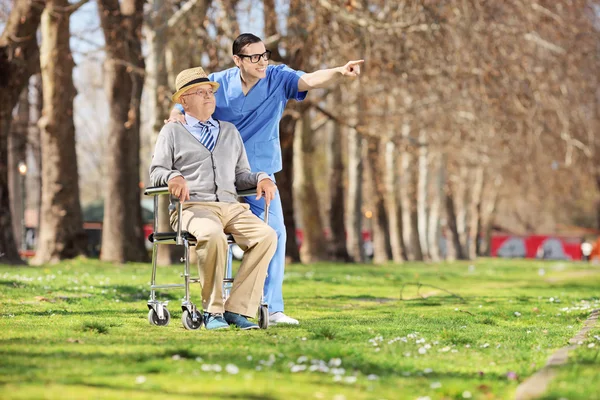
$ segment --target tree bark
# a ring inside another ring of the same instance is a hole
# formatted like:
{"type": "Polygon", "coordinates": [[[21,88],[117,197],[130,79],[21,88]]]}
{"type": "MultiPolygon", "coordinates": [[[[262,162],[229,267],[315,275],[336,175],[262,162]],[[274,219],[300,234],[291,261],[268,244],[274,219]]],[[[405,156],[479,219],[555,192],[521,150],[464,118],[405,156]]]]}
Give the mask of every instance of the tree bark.
{"type": "Polygon", "coordinates": [[[79,179],[75,141],[75,130],[73,118],[73,100],[76,94],[72,76],[74,65],[70,48],[70,11],[64,11],[69,5],[68,0],[49,0],[42,16],[42,45],[40,51],[40,57],[43,91],[43,116],[38,123],[41,129],[42,175],[42,187],[41,224],[38,237],[38,246],[32,264],[55,263],[68,258],[86,254],[87,241],[84,229],[79,193],[79,179]]]}
{"type": "Polygon", "coordinates": [[[327,253],[327,243],[323,238],[324,231],[319,208],[320,200],[314,182],[314,156],[315,150],[313,140],[314,140],[309,110],[303,109],[301,117],[302,121],[297,132],[301,135],[295,139],[297,147],[294,150],[299,174],[295,175],[296,180],[294,188],[297,189],[297,198],[300,204],[301,212],[303,235],[302,245],[300,249],[300,258],[303,263],[310,263],[325,260],[327,253]]]}
{"type": "Polygon", "coordinates": [[[396,165],[397,160],[396,155],[397,147],[393,141],[389,140],[385,143],[385,166],[384,170],[386,191],[385,189],[385,203],[389,218],[389,234],[392,257],[392,260],[397,263],[401,263],[404,261],[403,252],[403,245],[401,227],[400,209],[397,193],[398,178],[397,173],[398,169],[396,165]]]}
{"type": "Polygon", "coordinates": [[[12,226],[12,217],[10,211],[8,176],[8,139],[10,128],[11,114],[19,98],[20,94],[28,84],[29,77],[39,69],[39,50],[36,35],[43,9],[43,3],[35,2],[28,0],[15,0],[9,18],[0,37],[0,262],[6,264],[23,264],[15,242],[12,226]]]}
{"type": "MultiPolygon", "coordinates": [[[[146,41],[148,45],[148,54],[146,60],[148,78],[146,82],[146,87],[150,101],[149,107],[151,114],[149,118],[154,138],[159,134],[170,111],[171,101],[170,97],[172,90],[169,84],[166,57],[167,38],[169,31],[167,23],[172,14],[171,5],[164,0],[151,0],[152,11],[147,19],[146,30],[146,41]]],[[[167,232],[171,230],[168,208],[169,202],[169,196],[159,196],[159,207],[158,232],[167,232]]],[[[172,263],[173,246],[157,246],[157,265],[168,265],[172,263]]]]}
{"type": "Polygon", "coordinates": [[[430,193],[430,209],[428,217],[428,232],[427,237],[429,253],[431,260],[435,262],[440,260],[439,240],[440,222],[440,213],[441,201],[443,194],[443,190],[445,183],[445,169],[443,161],[441,160],[442,156],[438,155],[431,157],[431,165],[430,169],[433,173],[430,180],[431,184],[430,193]]]}
{"type": "Polygon", "coordinates": [[[391,247],[389,239],[389,223],[387,213],[385,206],[385,189],[384,178],[381,173],[383,169],[381,160],[382,148],[380,138],[370,138],[366,140],[368,148],[367,153],[367,159],[369,168],[371,187],[370,191],[373,197],[374,205],[372,224],[373,228],[373,248],[374,252],[373,261],[376,264],[382,264],[388,262],[391,258],[391,247]]]}
{"type": "Polygon", "coordinates": [[[26,179],[27,175],[20,174],[19,165],[21,162],[27,164],[27,134],[30,122],[29,113],[29,86],[26,86],[19,98],[17,109],[17,113],[11,125],[8,149],[9,147],[8,160],[9,180],[11,210],[13,218],[13,230],[17,247],[22,249],[23,243],[24,225],[23,221],[25,216],[26,202],[27,195],[26,190],[26,179]]]}
{"type": "MultiPolygon", "coordinates": [[[[331,155],[329,183],[330,195],[329,220],[331,232],[329,253],[332,260],[337,261],[350,262],[351,258],[348,253],[346,245],[346,236],[345,211],[346,207],[345,202],[346,191],[344,185],[344,166],[342,154],[342,150],[344,141],[344,130],[347,129],[334,120],[334,124],[331,137],[330,150],[331,155]]],[[[341,91],[339,87],[334,90],[335,103],[342,104],[343,100],[341,91]]]]}
{"type": "Polygon", "coordinates": [[[427,230],[428,226],[427,210],[429,200],[427,195],[428,179],[428,159],[427,136],[425,130],[420,130],[419,135],[418,167],[417,178],[417,201],[416,206],[417,210],[417,225],[419,248],[421,249],[422,259],[430,259],[428,247],[428,234],[427,230]]]}
{"type": "Polygon", "coordinates": [[[103,227],[101,260],[121,263],[128,261],[145,261],[149,258],[144,245],[139,186],[140,178],[140,103],[143,86],[145,65],[141,50],[141,30],[143,19],[143,0],[99,0],[99,7],[101,23],[105,36],[107,55],[105,63],[105,87],[110,107],[110,118],[107,151],[107,177],[103,227]]]}
{"type": "Polygon", "coordinates": [[[478,235],[479,230],[478,227],[478,223],[480,215],[479,211],[481,207],[484,179],[484,168],[480,165],[472,166],[472,174],[473,180],[471,184],[468,219],[467,238],[466,251],[467,249],[467,258],[473,260],[477,257],[478,235]]]}
{"type": "MultiPolygon", "coordinates": [[[[365,262],[364,241],[362,235],[362,208],[363,174],[364,165],[363,160],[364,139],[358,133],[355,128],[350,128],[348,136],[348,206],[346,226],[348,227],[347,238],[347,247],[350,255],[355,262],[365,262]]],[[[351,112],[357,112],[356,105],[350,107],[351,112]]]]}
{"type": "MultiPolygon", "coordinates": [[[[293,262],[300,262],[300,256],[298,244],[296,238],[296,226],[294,216],[293,182],[294,170],[293,160],[294,134],[296,123],[296,117],[291,113],[286,113],[282,118],[279,125],[280,129],[280,142],[282,150],[282,171],[276,174],[276,178],[278,189],[281,199],[287,236],[286,245],[286,257],[293,262]]],[[[295,106],[288,106],[288,108],[295,106]]]]}
{"type": "MultiPolygon", "coordinates": [[[[399,174],[399,183],[398,188],[401,211],[401,229],[404,247],[403,249],[406,259],[411,261],[415,259],[415,252],[413,244],[412,211],[411,213],[412,205],[411,198],[412,194],[411,177],[411,171],[410,167],[412,160],[412,155],[405,149],[401,154],[401,160],[399,164],[400,169],[399,174]]],[[[403,123],[401,133],[403,141],[403,147],[405,147],[409,137],[410,131],[410,125],[403,123]]]]}

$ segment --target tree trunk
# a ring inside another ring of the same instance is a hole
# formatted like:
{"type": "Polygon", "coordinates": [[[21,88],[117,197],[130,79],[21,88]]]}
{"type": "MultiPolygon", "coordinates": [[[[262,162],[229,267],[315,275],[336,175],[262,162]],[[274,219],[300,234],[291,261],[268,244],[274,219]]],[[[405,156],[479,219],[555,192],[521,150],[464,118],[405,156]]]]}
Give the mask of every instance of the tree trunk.
{"type": "Polygon", "coordinates": [[[386,191],[385,189],[385,203],[389,218],[389,234],[392,257],[392,260],[397,263],[401,263],[404,261],[403,254],[403,245],[401,227],[400,208],[397,193],[398,174],[397,176],[398,169],[396,165],[396,155],[397,147],[393,141],[389,140],[385,144],[385,166],[384,170],[386,191]]]}
{"type": "Polygon", "coordinates": [[[74,64],[70,48],[70,13],[63,10],[69,6],[68,0],[49,0],[42,16],[42,43],[40,59],[43,89],[43,116],[39,122],[41,133],[41,148],[43,161],[42,170],[42,186],[41,225],[39,230],[37,251],[32,264],[54,263],[67,258],[72,258],[86,253],[87,241],[84,229],[79,193],[79,178],[75,145],[75,130],[73,118],[73,100],[76,94],[72,78],[74,64]]]}
{"type": "Polygon", "coordinates": [[[9,174],[10,200],[13,219],[13,230],[15,237],[15,241],[18,248],[23,248],[24,223],[27,193],[26,192],[26,171],[20,173],[19,166],[20,162],[27,166],[27,134],[30,122],[29,113],[29,88],[27,85],[20,96],[16,115],[11,125],[9,140],[8,166],[9,174]]]}
{"type": "Polygon", "coordinates": [[[440,220],[440,213],[441,199],[443,195],[443,190],[445,183],[445,166],[440,155],[438,155],[431,157],[431,166],[430,170],[434,173],[430,180],[431,184],[430,193],[430,209],[428,217],[428,232],[427,237],[429,253],[431,260],[436,262],[440,260],[439,240],[440,220]]]}
{"type": "Polygon", "coordinates": [[[458,231],[457,214],[455,208],[455,202],[452,182],[448,180],[447,185],[446,202],[447,224],[448,231],[446,236],[447,248],[447,260],[464,259],[463,249],[460,242],[460,236],[458,231]]]}
{"type": "Polygon", "coordinates": [[[380,172],[383,170],[381,160],[381,141],[377,138],[370,138],[366,140],[368,148],[367,155],[368,166],[371,177],[370,182],[373,189],[368,191],[372,193],[374,202],[372,223],[373,229],[373,248],[374,252],[373,261],[376,264],[382,264],[387,262],[392,258],[389,236],[389,223],[387,213],[385,206],[385,189],[384,178],[380,172]]]}
{"type": "MultiPolygon", "coordinates": [[[[163,121],[167,118],[170,111],[171,101],[170,97],[172,90],[169,84],[166,60],[166,39],[169,31],[167,23],[172,14],[171,5],[163,0],[151,0],[152,12],[147,20],[146,33],[146,41],[148,45],[148,53],[146,61],[147,73],[146,87],[150,103],[149,107],[151,114],[148,119],[150,120],[153,137],[156,137],[164,125],[163,121]]],[[[159,209],[158,232],[167,232],[171,230],[168,207],[169,203],[169,196],[159,196],[159,209]]],[[[173,246],[158,246],[157,259],[157,265],[168,265],[172,263],[173,246]]]]}
{"type": "MultiPolygon", "coordinates": [[[[298,244],[296,238],[296,226],[294,216],[293,183],[294,170],[293,159],[294,136],[296,123],[296,117],[291,113],[285,113],[280,122],[280,142],[282,150],[282,171],[276,174],[276,178],[278,189],[281,199],[287,236],[286,245],[286,257],[293,262],[300,262],[300,256],[298,244]]],[[[297,107],[297,105],[289,105],[288,108],[293,107],[297,107]]]]}
{"type": "Polygon", "coordinates": [[[35,2],[28,0],[14,0],[10,15],[0,38],[0,262],[6,264],[23,264],[16,245],[13,232],[10,208],[8,177],[8,140],[10,128],[11,114],[19,98],[20,94],[28,84],[29,77],[39,69],[39,51],[36,34],[43,9],[43,3],[35,2]]]}
{"type": "MultiPolygon", "coordinates": [[[[363,181],[363,151],[365,147],[365,140],[358,133],[355,128],[349,128],[348,141],[348,205],[346,225],[348,229],[347,234],[347,247],[349,254],[355,262],[365,262],[364,241],[362,235],[362,203],[363,181]]],[[[356,116],[358,112],[358,106],[354,104],[350,106],[350,123],[353,127],[356,122],[356,116]]],[[[359,85],[353,85],[354,88],[359,85]]]]}
{"type": "MultiPolygon", "coordinates": [[[[336,261],[351,262],[346,246],[345,203],[344,172],[344,166],[342,152],[345,128],[337,122],[333,122],[334,126],[332,131],[330,147],[331,155],[329,173],[330,205],[329,220],[331,233],[330,242],[330,259],[336,261]]],[[[337,87],[334,92],[335,100],[336,104],[342,104],[343,100],[341,90],[337,87]]]]}
{"type": "Polygon", "coordinates": [[[323,238],[324,231],[319,208],[320,200],[314,182],[314,156],[315,150],[313,140],[313,132],[311,126],[311,120],[309,110],[305,109],[301,112],[302,123],[298,126],[296,142],[296,146],[294,150],[297,164],[298,172],[295,176],[295,189],[297,189],[297,197],[301,211],[303,235],[302,245],[300,249],[300,258],[303,263],[310,263],[325,260],[327,253],[327,243],[323,238]]]}
{"type": "MultiPolygon", "coordinates": [[[[399,183],[398,187],[401,211],[401,229],[404,246],[404,254],[407,260],[415,260],[415,252],[413,244],[412,212],[411,211],[412,207],[411,196],[412,198],[411,175],[411,171],[410,167],[412,160],[412,155],[405,149],[401,154],[401,161],[399,164],[400,169],[399,174],[399,183]]],[[[406,122],[402,127],[403,148],[406,148],[410,132],[410,127],[406,122]]]]}
{"type": "Polygon", "coordinates": [[[479,212],[481,206],[483,190],[484,176],[484,168],[480,165],[472,167],[472,172],[473,180],[471,186],[469,206],[467,236],[467,259],[474,260],[477,256],[478,231],[479,212]]]}
{"type": "Polygon", "coordinates": [[[128,261],[146,261],[148,257],[144,243],[140,198],[140,172],[140,102],[144,78],[144,61],[141,51],[140,33],[143,20],[143,0],[124,0],[119,4],[119,0],[100,0],[99,4],[101,23],[105,37],[107,53],[105,64],[105,87],[110,107],[110,118],[107,149],[107,176],[103,226],[101,259],[105,261],[123,262],[128,261]]]}
{"type": "Polygon", "coordinates": [[[417,226],[419,245],[423,259],[430,259],[430,256],[428,248],[428,234],[427,230],[428,226],[427,210],[428,202],[427,190],[428,184],[428,157],[427,138],[425,130],[420,130],[419,135],[418,169],[417,176],[417,226]]]}

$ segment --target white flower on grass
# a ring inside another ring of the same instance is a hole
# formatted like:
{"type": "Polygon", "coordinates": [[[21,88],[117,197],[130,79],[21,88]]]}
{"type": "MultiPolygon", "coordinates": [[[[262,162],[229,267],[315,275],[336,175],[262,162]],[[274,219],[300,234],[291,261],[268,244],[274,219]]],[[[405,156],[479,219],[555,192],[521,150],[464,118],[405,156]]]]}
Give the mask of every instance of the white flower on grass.
{"type": "Polygon", "coordinates": [[[404,355],[406,357],[411,357],[411,353],[409,352],[405,352],[404,355]]]}
{"type": "Polygon", "coordinates": [[[432,399],[428,396],[421,396],[423,397],[418,397],[417,400],[430,400],[432,399]]]}
{"type": "Polygon", "coordinates": [[[177,354],[176,354],[172,356],[172,359],[175,360],[180,360],[181,358],[181,356],[177,354]]]}
{"type": "Polygon", "coordinates": [[[245,358],[249,361],[251,361],[253,359],[252,355],[249,355],[245,358]]]}
{"type": "Polygon", "coordinates": [[[308,361],[308,357],[304,356],[301,356],[297,359],[297,363],[300,364],[304,363],[308,361]]]}
{"type": "Polygon", "coordinates": [[[451,348],[447,346],[446,347],[442,347],[444,348],[438,350],[438,352],[447,352],[451,350],[451,348]]]}
{"type": "Polygon", "coordinates": [[[466,348],[470,348],[472,346],[470,344],[466,344],[465,346],[466,348]]]}
{"type": "Polygon", "coordinates": [[[529,330],[525,333],[529,334],[533,332],[532,331],[529,330]]]}
{"type": "Polygon", "coordinates": [[[462,397],[465,398],[471,398],[472,396],[472,395],[469,391],[465,391],[462,393],[462,397]]]}
{"type": "Polygon", "coordinates": [[[442,387],[442,386],[441,382],[433,382],[433,384],[432,382],[430,386],[431,388],[432,389],[438,389],[442,387]]]}
{"type": "Polygon", "coordinates": [[[371,374],[367,376],[367,379],[371,381],[377,380],[378,378],[378,376],[374,374],[371,374]]]}
{"type": "Polygon", "coordinates": [[[519,312],[514,312],[514,314],[516,317],[520,317],[522,314],[519,312]]]}
{"type": "Polygon", "coordinates": [[[234,375],[239,373],[239,368],[235,365],[231,364],[227,364],[225,368],[226,372],[230,374],[234,374],[234,375]]]}
{"type": "Polygon", "coordinates": [[[374,349],[375,352],[379,352],[381,349],[378,347],[374,349]]]}
{"type": "Polygon", "coordinates": [[[345,369],[343,368],[333,368],[329,371],[334,375],[344,375],[345,373],[345,369]]]}
{"type": "Polygon", "coordinates": [[[425,344],[423,347],[428,350],[431,349],[432,346],[429,344],[425,344]]]}
{"type": "Polygon", "coordinates": [[[587,347],[590,348],[592,348],[596,345],[593,343],[589,343],[587,347]]]}
{"type": "Polygon", "coordinates": [[[145,383],[147,379],[146,378],[145,376],[139,375],[141,376],[137,376],[135,381],[137,385],[138,384],[142,384],[145,383]]]}
{"type": "Polygon", "coordinates": [[[451,353],[458,353],[458,350],[457,349],[453,349],[452,348],[451,353]]]}
{"type": "Polygon", "coordinates": [[[418,344],[425,343],[426,340],[423,338],[418,340],[414,343],[418,344]]]}
{"type": "Polygon", "coordinates": [[[308,339],[306,337],[301,337],[303,338],[300,340],[305,341],[308,339]]]}
{"type": "Polygon", "coordinates": [[[484,344],[479,347],[484,348],[488,348],[489,346],[489,344],[487,343],[484,344]]]}
{"type": "Polygon", "coordinates": [[[499,349],[501,346],[501,344],[497,344],[496,348],[499,349]]]}
{"type": "Polygon", "coordinates": [[[300,372],[306,370],[306,365],[293,365],[290,370],[293,373],[300,372]]]}
{"type": "Polygon", "coordinates": [[[329,360],[329,366],[334,367],[338,367],[342,364],[342,360],[339,358],[333,358],[329,360]]]}
{"type": "Polygon", "coordinates": [[[342,394],[336,394],[333,398],[333,400],[346,400],[346,397],[342,394]]]}
{"type": "Polygon", "coordinates": [[[541,267],[538,271],[538,273],[540,276],[544,276],[545,274],[545,270],[542,268],[541,267]]]}
{"type": "Polygon", "coordinates": [[[433,371],[433,369],[429,368],[425,368],[423,372],[426,374],[432,373],[433,371]]]}
{"type": "Polygon", "coordinates": [[[578,341],[577,343],[578,345],[582,345],[583,343],[583,341],[578,341]]]}
{"type": "Polygon", "coordinates": [[[550,299],[549,297],[549,302],[554,302],[555,300],[552,296],[550,299]]]}
{"type": "Polygon", "coordinates": [[[347,383],[355,383],[357,381],[357,377],[355,376],[348,376],[344,378],[344,381],[347,383]]]}
{"type": "Polygon", "coordinates": [[[424,347],[420,347],[418,351],[420,355],[421,354],[425,354],[427,353],[427,349],[424,347]]]}
{"type": "Polygon", "coordinates": [[[599,342],[600,340],[600,336],[598,335],[594,335],[594,338],[598,340],[599,342]]]}
{"type": "Polygon", "coordinates": [[[411,376],[411,372],[407,371],[403,372],[402,371],[402,375],[406,377],[407,377],[411,376]]]}
{"type": "Polygon", "coordinates": [[[196,357],[195,361],[200,362],[201,362],[204,360],[200,357],[196,357]]]}
{"type": "Polygon", "coordinates": [[[333,381],[335,382],[339,382],[343,379],[342,376],[338,375],[334,375],[333,377],[333,381]]]}

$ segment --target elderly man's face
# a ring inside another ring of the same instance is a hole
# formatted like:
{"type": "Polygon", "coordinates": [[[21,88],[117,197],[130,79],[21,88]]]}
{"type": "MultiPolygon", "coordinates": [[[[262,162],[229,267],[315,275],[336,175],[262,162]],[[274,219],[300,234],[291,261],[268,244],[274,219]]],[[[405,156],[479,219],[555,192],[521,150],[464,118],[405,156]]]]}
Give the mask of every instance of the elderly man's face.
{"type": "Polygon", "coordinates": [[[185,110],[208,116],[212,115],[215,111],[216,103],[213,87],[208,83],[193,87],[182,94],[180,98],[181,103],[185,110]]]}

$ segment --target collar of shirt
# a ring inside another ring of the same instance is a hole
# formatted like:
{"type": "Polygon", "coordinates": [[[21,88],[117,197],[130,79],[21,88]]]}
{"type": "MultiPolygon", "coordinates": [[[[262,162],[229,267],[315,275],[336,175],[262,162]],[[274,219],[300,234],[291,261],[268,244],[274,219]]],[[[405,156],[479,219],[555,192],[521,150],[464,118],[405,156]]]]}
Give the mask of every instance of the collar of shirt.
{"type": "Polygon", "coordinates": [[[202,122],[197,119],[189,114],[187,112],[185,115],[186,124],[191,127],[195,127],[198,123],[207,125],[210,127],[217,127],[218,125],[215,120],[211,116],[206,122],[202,122]]]}

